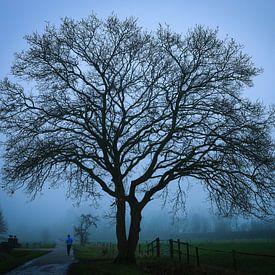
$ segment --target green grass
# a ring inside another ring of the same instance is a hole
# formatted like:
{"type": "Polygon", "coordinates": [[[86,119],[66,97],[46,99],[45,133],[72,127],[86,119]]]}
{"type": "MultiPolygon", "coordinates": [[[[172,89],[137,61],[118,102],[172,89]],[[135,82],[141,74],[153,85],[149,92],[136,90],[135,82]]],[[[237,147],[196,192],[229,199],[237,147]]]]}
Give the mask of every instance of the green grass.
{"type": "Polygon", "coordinates": [[[53,242],[27,242],[22,244],[22,248],[53,248],[57,245],[53,242]]]}
{"type": "MultiPolygon", "coordinates": [[[[195,247],[199,247],[199,258],[200,266],[209,267],[215,267],[234,271],[233,256],[232,250],[236,250],[236,262],[237,270],[243,272],[250,272],[254,274],[275,274],[275,258],[245,255],[240,254],[237,252],[242,252],[254,254],[275,255],[275,240],[255,240],[239,241],[205,241],[189,242],[190,246],[190,264],[195,266],[197,263],[196,252],[195,247]]],[[[170,256],[168,242],[161,242],[161,255],[170,256]]],[[[184,264],[187,262],[186,250],[186,245],[181,245],[181,252],[182,250],[181,260],[184,264]]],[[[178,260],[177,245],[178,244],[174,243],[174,259],[178,260]]]]}
{"type": "MultiPolygon", "coordinates": [[[[247,241],[220,241],[190,242],[190,266],[186,265],[185,245],[181,247],[183,253],[180,263],[178,259],[177,247],[174,243],[174,259],[170,260],[168,242],[161,242],[161,253],[162,257],[158,259],[154,257],[146,257],[146,244],[140,244],[142,254],[139,257],[137,249],[137,266],[130,265],[114,264],[113,261],[116,251],[113,249],[93,246],[89,247],[75,247],[76,255],[80,262],[71,266],[71,275],[86,274],[100,274],[125,275],[129,274],[133,275],[138,274],[212,274],[233,274],[234,267],[233,264],[232,250],[254,254],[260,254],[275,255],[275,240],[253,240],[247,241]],[[196,268],[196,258],[195,246],[209,250],[199,249],[200,268],[196,268]]],[[[275,274],[275,258],[242,255],[237,253],[236,256],[237,270],[244,273],[263,275],[275,274]]]]}
{"type": "Polygon", "coordinates": [[[0,252],[0,274],[2,274],[15,268],[20,265],[24,264],[26,262],[43,255],[49,252],[42,251],[22,250],[12,250],[8,252],[0,252]]]}
{"type": "Polygon", "coordinates": [[[100,247],[90,246],[84,247],[78,246],[74,246],[75,253],[77,258],[79,262],[74,264],[70,268],[70,275],[94,274],[105,275],[138,275],[147,274],[140,270],[137,266],[133,265],[118,264],[113,262],[115,255],[113,250],[107,249],[106,251],[106,247],[100,247]]]}
{"type": "MultiPolygon", "coordinates": [[[[257,274],[275,274],[275,258],[264,257],[260,256],[242,255],[237,252],[241,252],[255,254],[271,255],[275,255],[275,240],[256,240],[252,241],[251,240],[247,241],[220,241],[191,243],[195,246],[203,248],[212,249],[210,250],[200,250],[199,248],[200,263],[203,265],[216,266],[228,269],[234,269],[233,260],[232,250],[236,250],[236,263],[238,271],[247,272],[251,272],[257,274]],[[211,250],[219,250],[226,252],[217,252],[211,250]]],[[[191,247],[191,252],[193,256],[195,256],[195,251],[194,247],[191,247]]],[[[194,263],[195,261],[195,257],[191,257],[194,263]]]]}

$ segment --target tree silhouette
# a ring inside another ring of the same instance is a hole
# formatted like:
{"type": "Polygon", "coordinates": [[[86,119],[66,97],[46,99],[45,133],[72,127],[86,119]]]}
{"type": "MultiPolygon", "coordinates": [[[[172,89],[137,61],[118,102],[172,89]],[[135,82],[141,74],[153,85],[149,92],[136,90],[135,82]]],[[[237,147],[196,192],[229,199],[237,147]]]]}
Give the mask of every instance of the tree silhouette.
{"type": "Polygon", "coordinates": [[[34,196],[47,183],[54,186],[61,182],[67,182],[71,197],[89,196],[93,198],[103,191],[113,198],[116,209],[116,232],[118,244],[117,261],[135,262],[135,250],[138,243],[142,210],[158,192],[165,191],[170,183],[176,182],[178,193],[174,202],[180,202],[181,187],[187,178],[194,178],[203,184],[213,202],[217,204],[222,213],[244,212],[262,216],[270,213],[274,192],[273,172],[274,168],[273,146],[270,133],[275,118],[259,102],[253,103],[242,97],[241,90],[252,85],[252,78],[260,73],[247,54],[243,53],[242,47],[232,39],[219,39],[218,31],[197,25],[184,36],[174,33],[167,27],[161,27],[155,32],[145,32],[138,26],[135,19],[120,20],[115,16],[102,20],[93,15],[78,22],[65,17],[59,28],[48,24],[42,34],[34,33],[25,37],[30,47],[17,55],[12,70],[16,83],[6,79],[0,83],[1,96],[0,105],[1,129],[6,135],[4,160],[4,188],[12,192],[23,187],[34,196]],[[130,208],[131,221],[128,234],[126,230],[125,217],[126,207],[130,208]]]}
{"type": "Polygon", "coordinates": [[[99,218],[94,217],[90,214],[82,214],[79,219],[79,224],[76,226],[74,226],[74,235],[78,237],[79,237],[80,243],[80,244],[84,246],[85,245],[89,242],[89,230],[92,225],[96,227],[97,227],[96,221],[97,223],[98,219],[99,218]]]}

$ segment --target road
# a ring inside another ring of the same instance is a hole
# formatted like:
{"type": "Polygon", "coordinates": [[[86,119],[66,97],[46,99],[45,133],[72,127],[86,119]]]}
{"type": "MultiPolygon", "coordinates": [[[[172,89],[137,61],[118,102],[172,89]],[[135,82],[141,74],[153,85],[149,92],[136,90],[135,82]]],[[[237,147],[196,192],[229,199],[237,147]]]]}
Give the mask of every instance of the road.
{"type": "Polygon", "coordinates": [[[33,260],[26,263],[5,274],[8,275],[44,275],[48,274],[55,275],[66,275],[68,267],[71,263],[76,262],[72,252],[68,257],[66,253],[66,249],[65,245],[61,244],[57,244],[57,245],[51,252],[33,260]]]}

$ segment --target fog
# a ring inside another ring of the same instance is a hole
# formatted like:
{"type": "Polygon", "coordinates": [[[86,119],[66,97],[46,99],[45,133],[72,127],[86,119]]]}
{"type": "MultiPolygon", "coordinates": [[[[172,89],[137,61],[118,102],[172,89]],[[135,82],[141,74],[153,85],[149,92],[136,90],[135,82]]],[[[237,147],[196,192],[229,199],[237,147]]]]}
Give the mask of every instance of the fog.
{"type": "MultiPolygon", "coordinates": [[[[56,239],[63,238],[68,234],[72,234],[73,228],[77,223],[80,215],[89,213],[99,218],[99,220],[97,228],[91,228],[91,241],[102,240],[115,241],[115,229],[114,220],[109,216],[112,202],[108,197],[104,197],[96,203],[83,200],[81,202],[73,201],[69,198],[66,198],[66,190],[62,188],[54,190],[47,190],[33,199],[26,194],[22,193],[20,190],[11,196],[9,196],[2,191],[0,194],[1,207],[8,226],[8,231],[6,235],[15,235],[21,240],[25,242],[50,241],[55,241],[56,239]]],[[[141,239],[149,239],[165,230],[168,231],[174,226],[179,217],[174,215],[172,207],[174,205],[168,201],[165,206],[163,200],[157,198],[146,206],[143,212],[143,217],[141,235],[141,239]]],[[[182,218],[187,216],[189,211],[195,209],[198,211],[203,208],[210,208],[206,201],[206,195],[199,185],[194,184],[190,189],[190,193],[187,194],[186,209],[180,213],[182,218]]]]}
{"type": "MultiPolygon", "coordinates": [[[[22,36],[37,30],[42,31],[46,21],[58,25],[61,17],[69,16],[78,19],[87,16],[93,11],[101,17],[106,17],[113,12],[120,17],[133,16],[138,17],[140,25],[149,30],[157,28],[159,22],[169,24],[174,31],[184,33],[196,24],[203,24],[214,28],[218,26],[222,35],[236,38],[237,41],[245,45],[245,51],[252,56],[256,65],[264,69],[263,74],[255,78],[255,86],[244,92],[247,97],[254,100],[259,99],[267,104],[274,103],[275,70],[274,55],[275,38],[274,33],[275,24],[274,17],[275,5],[273,0],[260,1],[240,0],[230,1],[180,1],[176,0],[166,1],[105,1],[101,0],[91,1],[54,0],[42,1],[18,1],[1,0],[0,5],[1,16],[0,21],[1,48],[0,53],[0,79],[8,76],[14,57],[14,53],[22,50],[26,46],[22,36]]],[[[106,196],[96,205],[90,201],[75,202],[66,197],[66,188],[62,187],[55,190],[47,188],[33,200],[21,189],[11,196],[0,190],[0,206],[8,226],[8,232],[3,236],[16,235],[23,242],[41,241],[47,242],[62,238],[73,231],[73,227],[80,215],[89,213],[100,218],[97,228],[91,228],[91,241],[103,240],[110,241],[115,241],[115,229],[111,219],[106,216],[112,202],[106,196]]],[[[264,236],[270,236],[265,233],[275,229],[274,222],[261,222],[253,218],[236,217],[231,219],[218,218],[215,214],[216,210],[212,208],[207,199],[207,195],[200,184],[193,181],[187,193],[186,208],[179,216],[173,216],[172,203],[162,207],[163,202],[157,198],[147,205],[143,213],[141,239],[149,240],[158,236],[162,238],[178,237],[182,238],[201,238],[204,233],[205,238],[211,238],[213,232],[233,232],[262,231],[264,236]]],[[[221,235],[221,237],[234,237],[234,234],[221,235]]]]}
{"type": "MultiPolygon", "coordinates": [[[[59,189],[57,190],[48,190],[43,194],[39,195],[35,200],[30,200],[26,201],[26,196],[20,192],[15,193],[12,197],[8,197],[5,193],[1,192],[0,196],[2,209],[8,225],[8,231],[6,235],[16,235],[22,243],[31,242],[54,242],[58,240],[63,240],[67,234],[73,234],[73,227],[78,225],[78,220],[81,214],[91,214],[99,218],[97,224],[97,228],[93,227],[90,228],[90,242],[102,241],[115,242],[116,240],[114,220],[109,216],[111,201],[106,198],[104,198],[95,205],[87,201],[83,201],[78,204],[65,197],[65,189],[59,189]]],[[[140,236],[140,241],[148,241],[159,237],[163,239],[178,238],[187,240],[200,239],[230,239],[253,238],[268,238],[275,237],[275,219],[270,221],[262,221],[252,217],[224,217],[217,215],[217,209],[211,206],[207,200],[207,196],[200,185],[196,184],[192,184],[189,188],[186,200],[186,208],[176,216],[173,210],[173,204],[169,202],[163,206],[163,200],[157,198],[148,204],[144,210],[143,215],[140,236]]]]}

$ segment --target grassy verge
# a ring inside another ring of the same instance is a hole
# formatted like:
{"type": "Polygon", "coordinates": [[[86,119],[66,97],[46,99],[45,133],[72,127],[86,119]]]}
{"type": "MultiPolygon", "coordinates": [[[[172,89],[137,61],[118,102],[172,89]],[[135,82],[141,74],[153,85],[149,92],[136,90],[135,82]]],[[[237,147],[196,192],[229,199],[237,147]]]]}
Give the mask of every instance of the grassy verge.
{"type": "MultiPolygon", "coordinates": [[[[141,245],[141,255],[137,255],[137,266],[127,265],[120,265],[112,263],[116,252],[110,249],[106,254],[106,247],[98,247],[94,246],[88,247],[75,246],[75,251],[79,262],[71,266],[71,271],[70,275],[87,274],[100,274],[125,275],[129,274],[133,275],[138,274],[164,274],[168,275],[185,274],[205,274],[235,274],[232,255],[232,250],[255,254],[260,254],[275,255],[275,240],[261,241],[253,241],[222,241],[200,242],[190,242],[190,264],[187,266],[187,258],[184,250],[182,247],[181,261],[179,262],[177,253],[175,248],[173,261],[169,256],[169,248],[168,243],[161,243],[161,258],[151,257],[146,257],[146,244],[141,245]],[[199,247],[199,255],[200,267],[197,267],[195,247],[199,247]]],[[[238,274],[256,274],[260,275],[275,274],[275,264],[274,258],[244,255],[236,253],[236,261],[238,274]]]]}
{"type": "Polygon", "coordinates": [[[114,256],[107,253],[105,247],[88,247],[74,246],[74,249],[78,262],[70,266],[69,274],[72,275],[92,274],[105,275],[138,275],[147,274],[142,271],[139,267],[134,265],[116,264],[113,262],[114,256]]]}
{"type": "Polygon", "coordinates": [[[166,257],[159,258],[143,257],[137,257],[137,265],[132,265],[118,264],[113,262],[114,254],[105,254],[104,252],[106,248],[93,246],[89,247],[74,246],[76,257],[77,255],[78,263],[71,264],[68,274],[71,275],[85,275],[89,274],[110,275],[143,275],[147,274],[154,275],[158,275],[162,274],[169,275],[183,275],[181,274],[190,275],[230,275],[234,273],[229,272],[212,268],[211,269],[199,268],[193,265],[188,265],[174,261],[166,257]]]}
{"type": "Polygon", "coordinates": [[[0,274],[4,274],[4,273],[9,271],[33,259],[48,253],[48,251],[41,251],[23,250],[12,250],[8,252],[0,252],[0,274]]]}
{"type": "Polygon", "coordinates": [[[26,242],[28,243],[23,243],[21,247],[24,248],[28,248],[33,249],[40,248],[44,249],[45,248],[53,248],[57,245],[53,242],[26,242]]]}

